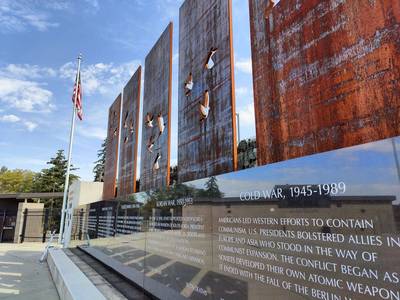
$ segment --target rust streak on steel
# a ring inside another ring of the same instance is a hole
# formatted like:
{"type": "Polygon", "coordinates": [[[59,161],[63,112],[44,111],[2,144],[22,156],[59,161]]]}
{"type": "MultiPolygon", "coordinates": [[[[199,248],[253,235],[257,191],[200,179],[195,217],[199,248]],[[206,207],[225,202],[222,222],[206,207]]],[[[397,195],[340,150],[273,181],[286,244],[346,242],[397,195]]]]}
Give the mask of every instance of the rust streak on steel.
{"type": "Polygon", "coordinates": [[[119,94],[109,109],[108,124],[107,138],[106,147],[106,153],[104,173],[103,200],[110,200],[115,198],[116,194],[116,188],[117,166],[118,156],[119,140],[120,120],[121,98],[121,94],[119,94]]]}
{"type": "Polygon", "coordinates": [[[178,181],[183,182],[234,171],[237,165],[237,146],[234,83],[234,62],[232,32],[232,7],[231,0],[213,0],[207,1],[185,0],[180,9],[180,42],[179,46],[178,127],[178,181]],[[201,116],[199,104],[203,99],[208,90],[210,112],[204,120],[201,116]],[[212,59],[215,63],[211,69],[207,69],[205,63],[210,55],[211,49],[217,49],[212,59]],[[191,73],[193,81],[193,89],[189,92],[186,87],[186,83],[191,73]]]}
{"type": "Polygon", "coordinates": [[[121,134],[120,145],[120,161],[118,183],[118,197],[125,197],[136,192],[137,164],[138,135],[139,127],[140,92],[141,87],[141,65],[137,70],[123,89],[121,134]]]}
{"type": "Polygon", "coordinates": [[[400,135],[400,0],[374,1],[332,0],[290,0],[280,1],[266,16],[267,0],[249,0],[252,50],[252,54],[258,161],[261,165],[392,137],[400,135]]]}
{"type": "Polygon", "coordinates": [[[173,25],[171,22],[150,51],[146,58],[145,64],[143,109],[141,163],[140,191],[145,191],[157,189],[169,186],[170,168],[170,150],[171,126],[172,70],[173,25]],[[160,113],[163,119],[164,131],[160,136],[157,120],[160,113]],[[149,114],[153,117],[153,127],[146,126],[146,115],[149,114]],[[159,162],[159,168],[154,171],[154,165],[157,155],[161,155],[159,162]],[[152,138],[154,138],[154,144],[152,152],[148,150],[147,146],[152,138]]]}

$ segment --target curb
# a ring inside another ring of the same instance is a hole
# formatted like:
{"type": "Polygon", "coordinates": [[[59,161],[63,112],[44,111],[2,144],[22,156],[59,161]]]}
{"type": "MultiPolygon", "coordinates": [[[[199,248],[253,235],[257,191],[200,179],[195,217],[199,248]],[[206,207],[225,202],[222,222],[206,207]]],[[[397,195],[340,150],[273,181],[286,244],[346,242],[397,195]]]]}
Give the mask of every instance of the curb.
{"type": "Polygon", "coordinates": [[[67,256],[62,249],[53,248],[48,251],[47,262],[55,285],[61,300],[107,300],[104,296],[73,262],[67,256]]]}

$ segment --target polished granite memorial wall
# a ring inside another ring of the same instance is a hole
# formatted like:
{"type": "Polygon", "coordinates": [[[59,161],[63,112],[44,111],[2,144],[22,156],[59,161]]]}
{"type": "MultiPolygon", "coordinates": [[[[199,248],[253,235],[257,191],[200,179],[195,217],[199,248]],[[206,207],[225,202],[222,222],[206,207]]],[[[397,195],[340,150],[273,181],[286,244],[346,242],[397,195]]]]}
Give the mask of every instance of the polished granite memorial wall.
{"type": "Polygon", "coordinates": [[[398,137],[309,156],[172,186],[167,190],[132,194],[130,201],[103,201],[91,205],[88,227],[92,245],[84,249],[160,299],[276,299],[280,300],[321,299],[337,300],[400,299],[400,176],[399,172],[400,138],[398,137]]]}

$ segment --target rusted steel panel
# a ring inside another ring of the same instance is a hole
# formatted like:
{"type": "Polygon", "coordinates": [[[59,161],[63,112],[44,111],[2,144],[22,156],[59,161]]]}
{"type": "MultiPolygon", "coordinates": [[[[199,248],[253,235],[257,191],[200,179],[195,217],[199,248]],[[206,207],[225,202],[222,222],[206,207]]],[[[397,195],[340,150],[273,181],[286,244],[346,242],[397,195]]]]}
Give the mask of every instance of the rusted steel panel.
{"type": "Polygon", "coordinates": [[[172,79],[172,43],[173,25],[171,22],[169,25],[146,57],[145,64],[144,87],[142,134],[140,190],[145,191],[161,188],[169,185],[170,163],[170,130],[172,79]]]}
{"type": "Polygon", "coordinates": [[[120,119],[121,97],[120,93],[109,109],[108,124],[107,137],[106,150],[105,167],[104,174],[103,197],[104,200],[110,200],[115,198],[116,194],[116,185],[117,167],[118,155],[119,141],[120,119]]]}
{"type": "Polygon", "coordinates": [[[235,110],[232,31],[231,0],[212,0],[208,1],[186,0],[180,8],[179,78],[178,159],[178,181],[183,182],[215,175],[232,171],[236,169],[237,161],[236,114],[235,110]],[[201,113],[201,109],[205,109],[205,96],[209,101],[209,111],[201,113]],[[214,51],[211,60],[208,59],[214,51]]]}
{"type": "Polygon", "coordinates": [[[266,16],[267,0],[250,0],[250,15],[256,123],[259,165],[359,144],[400,135],[400,4],[399,0],[371,1],[337,0],[282,0],[266,16]]]}
{"type": "Polygon", "coordinates": [[[121,136],[120,145],[119,171],[118,184],[118,197],[123,197],[136,192],[137,164],[138,133],[139,127],[140,94],[141,82],[141,67],[139,67],[124,88],[123,92],[122,111],[121,136]]]}

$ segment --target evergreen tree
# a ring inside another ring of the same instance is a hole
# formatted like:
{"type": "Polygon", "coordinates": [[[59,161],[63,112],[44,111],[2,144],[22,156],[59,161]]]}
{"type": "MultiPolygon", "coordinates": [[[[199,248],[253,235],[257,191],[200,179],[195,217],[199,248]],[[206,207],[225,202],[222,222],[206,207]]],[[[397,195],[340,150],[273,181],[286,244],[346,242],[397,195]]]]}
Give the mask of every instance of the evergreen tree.
{"type": "MultiPolygon", "coordinates": [[[[63,150],[58,150],[55,157],[51,158],[47,163],[50,167],[46,169],[43,169],[39,175],[35,177],[35,190],[38,192],[63,192],[64,188],[66,174],[68,161],[65,157],[63,150]]],[[[70,174],[69,180],[70,184],[75,180],[79,178],[77,175],[70,174]]],[[[71,171],[78,169],[74,168],[71,164],[71,171]]]]}
{"type": "Polygon", "coordinates": [[[208,197],[221,198],[223,197],[223,193],[219,190],[219,186],[218,186],[216,177],[212,176],[205,184],[206,190],[208,197]]]}
{"type": "Polygon", "coordinates": [[[214,176],[213,176],[204,184],[205,188],[204,190],[200,190],[199,189],[198,194],[200,197],[215,198],[221,198],[225,195],[219,190],[218,182],[217,184],[217,178],[214,176]]]}
{"type": "Polygon", "coordinates": [[[3,165],[0,169],[0,174],[2,174],[8,171],[8,168],[4,166],[3,165]]]}
{"type": "Polygon", "coordinates": [[[97,151],[97,156],[98,160],[94,162],[95,166],[93,169],[94,177],[94,181],[97,182],[103,182],[105,164],[106,150],[106,146],[107,140],[105,139],[102,144],[101,147],[101,149],[97,151]]]}
{"type": "Polygon", "coordinates": [[[177,184],[178,180],[178,166],[172,166],[174,167],[170,167],[170,185],[174,185],[177,184]]]}

